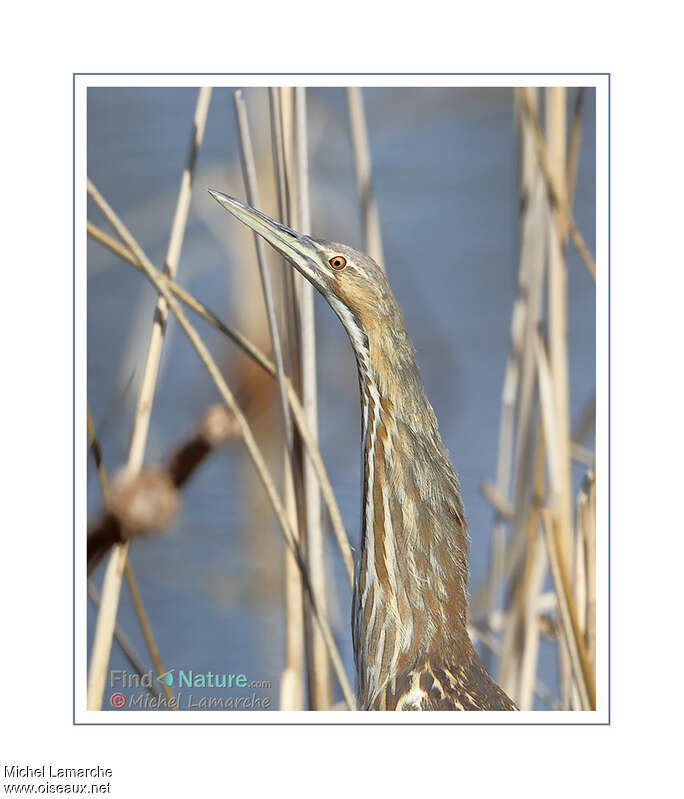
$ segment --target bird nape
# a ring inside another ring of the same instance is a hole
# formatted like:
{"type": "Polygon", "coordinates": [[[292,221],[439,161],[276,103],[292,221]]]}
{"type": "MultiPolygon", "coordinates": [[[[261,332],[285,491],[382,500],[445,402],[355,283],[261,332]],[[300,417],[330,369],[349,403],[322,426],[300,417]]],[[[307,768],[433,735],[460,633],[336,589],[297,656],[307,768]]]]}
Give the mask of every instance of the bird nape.
{"type": "Polygon", "coordinates": [[[484,670],[467,632],[468,555],[466,522],[458,481],[442,443],[433,409],[427,400],[402,316],[383,270],[368,256],[349,247],[300,234],[251,207],[220,192],[209,191],[219,204],[265,239],[295,267],[326,299],[347,331],[357,360],[362,410],[363,493],[362,504],[362,542],[352,610],[352,628],[359,707],[368,710],[517,710],[515,705],[484,670]]]}

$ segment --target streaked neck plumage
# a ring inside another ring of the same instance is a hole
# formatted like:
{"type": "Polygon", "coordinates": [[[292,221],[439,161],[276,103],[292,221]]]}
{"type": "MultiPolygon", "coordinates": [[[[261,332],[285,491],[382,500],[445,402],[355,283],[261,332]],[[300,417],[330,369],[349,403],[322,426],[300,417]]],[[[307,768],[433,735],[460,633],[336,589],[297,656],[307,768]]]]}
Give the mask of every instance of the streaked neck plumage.
{"type": "Polygon", "coordinates": [[[429,656],[454,658],[454,652],[470,656],[472,648],[466,629],[468,568],[466,523],[458,482],[440,437],[434,412],[426,397],[404,321],[388,286],[381,308],[375,308],[373,327],[364,325],[343,306],[332,305],[348,331],[357,359],[361,397],[363,479],[362,540],[352,619],[360,707],[372,707],[394,675],[401,674],[429,656]]]}
{"type": "Polygon", "coordinates": [[[345,245],[304,236],[230,196],[212,191],[217,202],[273,245],[326,299],[347,330],[357,358],[363,417],[363,534],[358,573],[354,588],[353,631],[360,708],[386,710],[516,710],[515,706],[485,672],[467,634],[467,532],[458,483],[439,435],[434,412],[426,399],[404,322],[383,270],[369,256],[345,245]]]}

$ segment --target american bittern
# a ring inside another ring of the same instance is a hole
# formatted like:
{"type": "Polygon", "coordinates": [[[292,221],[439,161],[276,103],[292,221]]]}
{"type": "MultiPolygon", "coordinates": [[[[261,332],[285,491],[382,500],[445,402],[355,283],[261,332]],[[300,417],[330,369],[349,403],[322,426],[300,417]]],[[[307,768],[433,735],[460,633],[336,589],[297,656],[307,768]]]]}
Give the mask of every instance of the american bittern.
{"type": "Polygon", "coordinates": [[[297,269],[326,299],[347,330],[357,360],[362,410],[363,489],[362,512],[362,542],[352,610],[352,629],[360,708],[376,710],[516,710],[515,705],[486,673],[469,638],[466,625],[468,569],[466,520],[458,482],[442,442],[433,410],[427,399],[401,313],[383,270],[368,256],[349,247],[300,234],[234,198],[212,191],[212,196],[233,215],[263,237],[297,269]]]}

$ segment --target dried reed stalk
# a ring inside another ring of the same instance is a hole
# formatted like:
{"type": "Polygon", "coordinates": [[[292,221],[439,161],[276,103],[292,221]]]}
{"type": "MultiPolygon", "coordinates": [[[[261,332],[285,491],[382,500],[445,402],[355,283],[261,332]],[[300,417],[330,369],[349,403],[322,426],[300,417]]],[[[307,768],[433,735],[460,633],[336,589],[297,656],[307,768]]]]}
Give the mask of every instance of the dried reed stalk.
{"type": "Polygon", "coordinates": [[[538,641],[538,599],[542,589],[545,575],[545,560],[539,553],[537,546],[539,519],[538,513],[543,501],[544,487],[544,431],[540,431],[537,437],[532,493],[533,497],[527,520],[527,542],[522,572],[514,585],[507,611],[500,657],[499,679],[504,690],[514,696],[522,709],[531,709],[532,691],[529,682],[536,672],[538,641]],[[520,704],[523,666],[527,671],[525,678],[526,690],[524,697],[524,707],[520,704]],[[532,675],[528,671],[534,668],[532,675]]]}
{"type": "MultiPolygon", "coordinates": [[[[571,566],[572,580],[570,586],[577,615],[578,630],[586,646],[586,562],[584,540],[577,525],[573,540],[573,558],[571,566]]],[[[573,710],[581,709],[581,704],[578,688],[574,680],[571,686],[571,706],[573,710]]]]}
{"type": "Polygon", "coordinates": [[[158,277],[158,272],[131,236],[126,228],[90,180],[89,193],[105,216],[134,252],[147,278],[164,299],[169,310],[173,313],[210,375],[228,408],[234,416],[245,444],[276,515],[286,543],[296,555],[302,574],[303,580],[311,605],[314,618],[322,634],[345,700],[350,709],[354,709],[354,698],[326,617],[319,610],[318,597],[308,578],[306,566],[298,543],[293,535],[269,470],[246,419],[205,344],[185,315],[178,302],[167,287],[166,282],[158,277]]]}
{"type": "Polygon", "coordinates": [[[579,87],[576,93],[572,120],[570,130],[566,167],[567,202],[567,206],[571,212],[574,205],[574,199],[578,169],[582,130],[581,119],[585,89],[584,87],[579,87]]]}
{"type": "MultiPolygon", "coordinates": [[[[482,491],[495,511],[491,543],[490,566],[486,582],[476,594],[472,606],[473,613],[485,615],[490,631],[502,620],[503,638],[499,651],[498,676],[503,688],[517,700],[517,652],[520,647],[521,583],[518,579],[509,595],[509,608],[505,614],[503,607],[503,594],[506,582],[517,568],[517,559],[510,556],[513,545],[522,554],[524,521],[526,510],[526,487],[518,467],[516,473],[516,490],[513,504],[508,499],[511,488],[514,452],[518,463],[529,463],[531,395],[527,389],[532,381],[527,364],[530,355],[525,358],[530,320],[530,278],[531,277],[529,223],[535,219],[533,199],[538,192],[538,167],[524,119],[520,119],[520,171],[521,243],[519,277],[520,295],[513,305],[510,328],[511,343],[506,365],[501,396],[500,423],[495,485],[483,484],[482,491]],[[516,431],[515,413],[517,402],[528,411],[519,417],[526,423],[516,431]],[[506,536],[509,525],[514,527],[513,542],[507,553],[506,536]]],[[[485,653],[485,666],[493,668],[487,653],[485,653]]]]}
{"type": "MultiPolygon", "coordinates": [[[[552,378],[556,426],[557,468],[559,483],[555,515],[559,525],[562,552],[565,563],[572,563],[572,506],[571,481],[569,389],[567,333],[567,271],[562,245],[563,227],[565,220],[561,218],[549,225],[549,266],[548,299],[549,353],[552,378]]],[[[546,122],[547,150],[550,170],[563,205],[567,205],[565,176],[566,148],[565,138],[566,116],[566,92],[564,87],[553,87],[546,90],[546,122]]]]}
{"type": "MultiPolygon", "coordinates": [[[[299,303],[301,330],[302,400],[310,430],[316,442],[318,437],[318,427],[315,331],[313,286],[307,281],[300,277],[299,303]]],[[[306,521],[306,547],[311,579],[322,602],[322,612],[326,612],[327,602],[323,531],[319,490],[312,462],[308,456],[304,459],[304,481],[306,521]]],[[[306,88],[298,86],[295,90],[294,118],[298,228],[304,234],[311,234],[306,106],[306,88]]],[[[324,642],[319,632],[314,628],[312,632],[310,672],[311,688],[311,705],[313,710],[328,710],[332,705],[332,687],[329,664],[324,642]]]]}
{"type": "Polygon", "coordinates": [[[545,495],[544,454],[545,450],[543,430],[540,430],[537,443],[532,505],[528,522],[528,541],[526,571],[528,582],[523,600],[523,639],[518,678],[517,699],[522,710],[531,710],[533,706],[533,692],[534,680],[537,672],[540,634],[539,609],[540,599],[547,571],[547,562],[544,547],[540,546],[539,532],[540,511],[545,495]]]}
{"type": "Polygon", "coordinates": [[[514,304],[511,322],[511,348],[507,361],[501,397],[500,428],[499,436],[495,485],[484,483],[481,487],[482,492],[495,510],[495,516],[492,537],[489,579],[489,595],[485,612],[490,615],[500,610],[501,594],[505,562],[506,536],[507,523],[514,518],[514,509],[508,498],[510,487],[515,431],[515,408],[518,392],[520,373],[520,365],[524,325],[525,303],[518,299],[514,304]]]}
{"type": "MultiPolygon", "coordinates": [[[[291,455],[293,435],[291,415],[284,381],[285,375],[279,329],[277,322],[269,271],[266,260],[264,239],[256,233],[253,233],[254,240],[273,352],[276,374],[281,402],[286,443],[288,451],[291,455]]],[[[240,152],[244,181],[248,203],[259,209],[261,205],[256,174],[256,168],[245,102],[240,89],[233,92],[234,105],[240,144],[240,152]]]]}
{"type": "MultiPolygon", "coordinates": [[[[496,484],[483,483],[482,492],[495,510],[490,569],[487,579],[478,589],[472,603],[473,617],[487,616],[490,631],[501,623],[503,638],[500,650],[500,679],[505,690],[509,691],[524,709],[532,706],[542,621],[539,616],[539,603],[546,572],[546,556],[538,544],[539,509],[543,501],[543,452],[547,453],[550,501],[559,525],[560,565],[572,563],[573,545],[570,469],[571,457],[593,463],[593,453],[571,442],[569,426],[569,386],[567,368],[567,294],[563,242],[569,233],[591,272],[592,261],[569,211],[567,176],[574,183],[577,166],[581,97],[576,105],[570,152],[566,161],[564,89],[547,89],[547,142],[542,136],[537,118],[537,90],[522,89],[515,92],[521,135],[521,227],[520,296],[514,306],[511,329],[511,348],[504,377],[496,484]],[[548,308],[549,328],[549,355],[538,331],[543,314],[544,275],[546,262],[549,266],[548,308]],[[499,592],[511,580],[505,614],[498,610],[499,592]],[[534,443],[540,407],[543,432],[534,443]],[[512,505],[507,498],[513,473],[515,482],[512,505]],[[506,525],[512,526],[509,542],[505,545],[506,525]]],[[[581,691],[565,646],[559,649],[560,671],[571,675],[581,691]]],[[[571,682],[564,680],[561,707],[569,707],[571,682]]],[[[584,581],[582,573],[577,572],[579,592],[584,581]]]]}
{"type": "Polygon", "coordinates": [[[536,153],[543,171],[552,203],[558,210],[560,215],[564,220],[563,224],[584,264],[591,276],[595,279],[596,273],[596,267],[595,260],[591,254],[581,233],[578,228],[565,200],[565,194],[561,193],[555,181],[546,150],[544,138],[539,125],[535,108],[530,98],[530,90],[523,87],[520,91],[522,107],[532,126],[536,153]]]}
{"type": "MultiPolygon", "coordinates": [[[[566,172],[566,87],[546,88],[546,157],[558,202],[555,209],[548,207],[548,303],[549,353],[554,409],[554,420],[557,430],[555,438],[556,471],[558,482],[552,500],[552,506],[559,530],[559,543],[564,564],[572,564],[572,496],[570,444],[570,411],[567,339],[567,272],[563,246],[568,227],[566,172]]],[[[561,699],[564,707],[569,706],[570,686],[568,679],[571,670],[561,662],[561,672],[566,678],[561,681],[561,699]]],[[[562,648],[558,653],[561,659],[567,656],[562,648]]]]}
{"type": "Polygon", "coordinates": [[[498,487],[494,484],[488,481],[483,481],[480,485],[480,490],[483,497],[491,506],[498,516],[503,521],[509,521],[513,519],[514,515],[514,511],[513,507],[506,497],[502,495],[498,487]]]}
{"type": "MultiPolygon", "coordinates": [[[[299,710],[303,708],[304,630],[303,586],[300,572],[293,554],[285,547],[283,555],[283,579],[285,618],[285,663],[280,682],[280,710],[299,710]]],[[[301,368],[297,343],[299,339],[299,319],[296,297],[293,271],[288,263],[282,258],[281,267],[282,291],[282,327],[290,371],[295,378],[296,385],[301,385],[301,368]]],[[[286,224],[289,220],[289,196],[285,160],[280,92],[275,86],[269,89],[269,104],[274,170],[280,220],[286,224]]],[[[303,517],[303,492],[296,489],[301,486],[301,479],[295,486],[295,475],[302,477],[299,462],[300,447],[298,438],[296,449],[294,437],[289,452],[284,453],[284,491],[285,509],[294,534],[299,538],[299,519],[303,517]]]]}
{"type": "MultiPolygon", "coordinates": [[[[87,706],[89,710],[101,709],[105,686],[107,668],[116,618],[122,577],[129,547],[125,543],[114,547],[107,566],[103,583],[102,598],[92,649],[89,673],[87,706]]],[[[167,310],[166,303],[162,297],[158,297],[155,311],[145,367],[138,401],[125,473],[129,477],[135,477],[142,465],[161,354],[167,310]]],[[[195,112],[189,152],[181,180],[181,185],[171,230],[164,270],[172,279],[176,273],[186,225],[190,201],[193,174],[204,131],[212,89],[204,87],[199,90],[195,112]]],[[[145,257],[137,243],[121,223],[117,233],[142,263],[145,257]]],[[[88,179],[88,193],[93,196],[94,185],[88,179]]]]}
{"type": "MultiPolygon", "coordinates": [[[[595,709],[595,691],[583,640],[574,641],[581,633],[571,593],[567,567],[557,523],[551,514],[553,539],[549,541],[550,530],[544,521],[550,567],[558,600],[560,628],[567,647],[559,649],[559,672],[561,676],[561,705],[563,709],[569,709],[571,693],[570,676],[574,678],[582,709],[595,709]],[[568,639],[572,631],[573,640],[568,639]]],[[[557,468],[558,460],[557,448],[558,428],[556,424],[552,377],[541,336],[537,337],[538,371],[543,424],[547,448],[547,459],[551,488],[550,498],[552,507],[560,491],[560,479],[557,468]]]]}
{"type": "MultiPolygon", "coordinates": [[[[254,238],[275,363],[283,416],[285,448],[284,455],[284,492],[286,512],[294,534],[298,533],[296,500],[294,492],[293,474],[296,468],[292,422],[285,380],[285,372],[279,331],[262,237],[254,232],[254,238]]],[[[285,570],[286,648],[286,675],[281,681],[280,708],[284,710],[298,710],[302,708],[301,671],[301,654],[303,645],[302,596],[301,578],[292,554],[286,549],[284,555],[286,561],[285,570]],[[294,590],[289,589],[294,583],[294,590]]],[[[261,208],[256,175],[256,169],[245,103],[241,91],[237,89],[233,95],[240,142],[240,149],[244,180],[248,202],[254,207],[261,208]]]]}
{"type": "MultiPolygon", "coordinates": [[[[286,378],[287,396],[297,430],[314,465],[321,492],[327,509],[335,537],[342,556],[349,583],[353,586],[353,555],[351,547],[322,457],[310,434],[302,405],[289,379],[286,378]]],[[[226,324],[191,294],[158,270],[154,270],[158,280],[162,281],[171,293],[234,343],[249,357],[269,374],[275,378],[275,366],[256,345],[238,331],[226,324]]],[[[87,233],[139,271],[144,273],[141,263],[130,249],[120,244],[89,221],[87,233]]]]}
{"type": "MultiPolygon", "coordinates": [[[[512,473],[515,477],[513,492],[514,516],[511,525],[511,535],[505,554],[496,556],[503,561],[503,567],[496,568],[496,578],[500,586],[509,580],[520,564],[527,539],[527,524],[533,475],[534,441],[534,428],[537,409],[535,403],[536,370],[534,340],[542,315],[542,295],[544,276],[544,180],[534,152],[529,118],[521,114],[521,203],[519,291],[520,295],[516,313],[520,321],[513,325],[511,330],[522,328],[522,342],[512,341],[512,350],[520,347],[517,398],[517,414],[512,473]]],[[[471,613],[474,618],[481,618],[496,591],[494,561],[488,576],[474,593],[471,603],[471,613]]],[[[500,452],[497,468],[505,465],[506,454],[500,452]]],[[[536,103],[536,92],[529,101],[536,103]]],[[[503,537],[500,527],[496,535],[503,537]]]]}
{"type": "MultiPolygon", "coordinates": [[[[164,674],[166,671],[162,663],[157,645],[143,605],[139,589],[129,560],[127,557],[124,567],[124,572],[133,603],[136,614],[138,618],[145,642],[156,673],[158,675],[164,674]]],[[[177,705],[170,701],[174,698],[170,687],[162,682],[162,689],[169,703],[169,708],[175,711],[179,710],[177,705]]]]}
{"type": "Polygon", "coordinates": [[[567,573],[562,556],[557,527],[551,510],[545,507],[541,512],[542,524],[544,531],[550,568],[558,600],[560,626],[575,680],[578,687],[582,710],[595,710],[596,704],[595,683],[578,623],[576,611],[572,600],[567,573]]]}
{"type": "Polygon", "coordinates": [[[89,668],[87,706],[87,710],[101,710],[106,682],[106,672],[111,652],[111,646],[116,620],[122,577],[127,554],[127,544],[121,544],[112,553],[106,570],[103,585],[103,599],[100,604],[94,640],[92,647],[89,668]]]}
{"type": "Polygon", "coordinates": [[[595,502],[596,494],[595,478],[593,472],[589,471],[586,476],[578,497],[577,519],[578,533],[583,540],[584,548],[586,583],[584,616],[585,620],[585,639],[588,659],[591,670],[595,675],[596,657],[596,512],[595,502]]]}
{"type": "MultiPolygon", "coordinates": [[[[286,116],[290,118],[285,109],[291,109],[292,104],[290,91],[286,88],[279,88],[272,87],[269,91],[269,99],[274,167],[278,201],[279,217],[282,222],[291,226],[296,226],[297,222],[296,210],[293,205],[295,198],[293,185],[294,177],[289,174],[293,170],[292,161],[291,146],[287,152],[284,128],[286,116]],[[290,99],[285,104],[281,102],[282,98],[290,99]]],[[[301,391],[301,354],[299,350],[299,343],[301,339],[301,323],[297,295],[297,285],[298,275],[285,258],[282,258],[283,303],[282,312],[282,325],[285,332],[284,339],[288,345],[287,351],[289,371],[297,391],[301,391]]],[[[287,135],[287,142],[291,144],[292,135],[287,135]]]]}
{"type": "Polygon", "coordinates": [[[531,555],[530,559],[529,586],[523,604],[523,617],[522,621],[523,641],[518,672],[518,685],[516,693],[519,709],[524,710],[533,710],[533,697],[538,666],[540,634],[540,619],[537,607],[537,599],[540,593],[547,575],[547,561],[545,550],[538,535],[530,549],[531,555]]]}
{"type": "Polygon", "coordinates": [[[356,179],[361,211],[362,233],[362,249],[370,255],[384,271],[385,265],[379,216],[372,186],[370,149],[361,87],[347,87],[347,98],[352,146],[354,157],[356,179]]]}
{"type": "Polygon", "coordinates": [[[574,537],[572,579],[572,587],[575,604],[577,608],[578,624],[581,632],[586,642],[587,610],[586,594],[587,590],[587,574],[586,570],[587,560],[585,549],[585,540],[579,527],[579,516],[580,510],[579,506],[582,498],[581,490],[578,497],[576,517],[577,523],[574,537]]]}
{"type": "MultiPolygon", "coordinates": [[[[272,113],[276,112],[276,134],[280,134],[274,145],[280,145],[275,152],[284,176],[278,175],[278,193],[281,218],[286,213],[285,223],[294,228],[300,228],[296,136],[295,91],[294,87],[280,87],[272,104],[272,113]]],[[[284,258],[282,264],[283,290],[282,324],[287,333],[289,348],[289,366],[293,384],[303,406],[303,359],[302,344],[301,293],[305,282],[284,258]]],[[[302,672],[306,685],[306,707],[313,707],[313,629],[311,608],[307,604],[306,592],[302,592],[300,603],[292,596],[293,609],[298,610],[301,603],[302,639],[297,638],[295,654],[301,656],[302,672]]],[[[291,515],[297,514],[299,539],[303,553],[308,554],[307,539],[307,525],[305,459],[300,438],[295,438],[295,469],[293,473],[293,484],[295,500],[291,515]]],[[[286,560],[285,566],[289,571],[292,592],[298,589],[291,563],[286,560]]]]}
{"type": "MultiPolygon", "coordinates": [[[[283,580],[285,619],[285,665],[281,675],[279,695],[280,699],[279,704],[280,710],[303,710],[304,692],[303,684],[304,650],[304,613],[303,598],[304,590],[301,575],[294,554],[285,546],[283,557],[283,580]]],[[[299,543],[298,511],[293,474],[292,461],[288,453],[284,452],[284,474],[283,485],[285,512],[292,531],[299,543]]]]}
{"type": "Polygon", "coordinates": [[[557,497],[560,492],[561,477],[559,473],[558,438],[559,429],[556,423],[556,407],[554,402],[553,379],[544,342],[539,332],[536,333],[534,347],[539,387],[539,396],[545,446],[547,453],[547,462],[549,478],[549,499],[552,507],[558,507],[557,497]]]}
{"type": "MultiPolygon", "coordinates": [[[[157,646],[129,559],[125,558],[125,574],[127,583],[132,599],[137,618],[154,667],[157,674],[163,674],[165,670],[162,663],[157,646]]],[[[89,444],[95,461],[103,504],[107,505],[108,497],[108,483],[106,471],[102,458],[101,448],[96,435],[89,403],[87,403],[87,429],[89,444]]],[[[100,598],[90,580],[88,580],[89,592],[98,609],[100,604],[100,598]]],[[[162,688],[166,697],[170,701],[173,696],[169,686],[162,684],[162,688]]],[[[121,633],[117,636],[118,625],[115,625],[114,635],[124,650],[124,644],[121,643],[121,633]]],[[[179,709],[170,702],[169,706],[174,710],[179,709]]]]}
{"type": "MultiPolygon", "coordinates": [[[[129,639],[124,632],[120,625],[116,622],[114,630],[114,638],[119,645],[122,652],[138,675],[142,677],[148,670],[129,639]]],[[[100,595],[92,581],[88,578],[87,585],[88,596],[98,610],[100,606],[100,595]]],[[[151,686],[147,686],[146,689],[152,696],[159,700],[161,699],[161,695],[151,686]]]]}

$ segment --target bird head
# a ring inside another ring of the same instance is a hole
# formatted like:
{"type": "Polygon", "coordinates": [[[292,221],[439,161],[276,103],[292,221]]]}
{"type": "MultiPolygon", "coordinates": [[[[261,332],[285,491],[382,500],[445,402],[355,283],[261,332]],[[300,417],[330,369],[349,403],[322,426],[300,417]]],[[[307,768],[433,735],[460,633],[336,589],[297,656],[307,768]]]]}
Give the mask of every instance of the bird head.
{"type": "Polygon", "coordinates": [[[252,207],[234,198],[217,191],[208,190],[220,205],[262,237],[281,254],[318,290],[331,306],[344,325],[354,345],[364,343],[367,348],[368,338],[395,302],[382,269],[367,255],[346,245],[309,237],[278,222],[252,207]]]}

